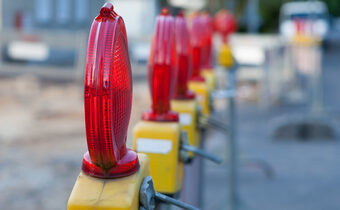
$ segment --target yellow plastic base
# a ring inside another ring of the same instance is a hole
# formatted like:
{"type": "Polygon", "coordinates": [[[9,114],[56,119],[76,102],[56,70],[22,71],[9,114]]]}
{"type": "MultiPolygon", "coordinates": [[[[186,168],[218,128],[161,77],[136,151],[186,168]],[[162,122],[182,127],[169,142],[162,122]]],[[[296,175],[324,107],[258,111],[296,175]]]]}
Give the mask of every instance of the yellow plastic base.
{"type": "Polygon", "coordinates": [[[323,42],[322,41],[319,37],[315,36],[305,35],[296,35],[295,37],[294,35],[293,43],[297,45],[306,46],[312,46],[319,45],[323,42]]]}
{"type": "Polygon", "coordinates": [[[205,116],[209,116],[210,114],[210,109],[209,102],[210,104],[209,93],[209,88],[206,82],[202,82],[190,81],[189,84],[189,89],[195,93],[200,106],[201,106],[202,110],[202,114],[205,116]]]}
{"type": "Polygon", "coordinates": [[[140,168],[137,173],[123,178],[107,179],[102,179],[91,177],[81,172],[74,186],[68,202],[68,210],[139,210],[139,192],[142,181],[145,177],[150,175],[149,160],[147,156],[143,154],[138,154],[140,166],[140,168]]]}
{"type": "Polygon", "coordinates": [[[150,169],[156,191],[168,194],[176,194],[182,188],[183,167],[183,163],[179,159],[180,133],[180,125],[176,122],[160,122],[140,121],[135,127],[133,131],[133,150],[147,154],[150,160],[150,169]]]}
{"type": "Polygon", "coordinates": [[[202,75],[205,79],[207,83],[210,90],[214,90],[216,86],[216,76],[215,78],[214,70],[212,69],[202,69],[201,73],[202,75]]]}
{"type": "MultiPolygon", "coordinates": [[[[178,113],[179,112],[181,129],[187,132],[189,144],[196,147],[199,147],[200,143],[199,134],[197,126],[197,112],[198,106],[197,102],[194,98],[193,100],[172,100],[171,103],[172,110],[178,113]]],[[[194,153],[190,152],[188,153],[190,158],[194,157],[194,153]]]]}
{"type": "Polygon", "coordinates": [[[234,63],[231,50],[229,45],[227,44],[225,44],[221,47],[218,58],[218,63],[222,66],[226,67],[227,68],[231,68],[234,64],[234,63]]]}

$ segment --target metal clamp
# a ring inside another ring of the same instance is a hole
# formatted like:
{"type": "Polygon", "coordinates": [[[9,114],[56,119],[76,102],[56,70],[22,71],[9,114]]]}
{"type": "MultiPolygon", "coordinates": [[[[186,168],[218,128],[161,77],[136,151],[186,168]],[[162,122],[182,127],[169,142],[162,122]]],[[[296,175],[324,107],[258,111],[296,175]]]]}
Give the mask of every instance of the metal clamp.
{"type": "Polygon", "coordinates": [[[140,192],[139,191],[140,202],[140,206],[139,210],[154,210],[156,207],[156,201],[161,202],[177,206],[184,209],[189,210],[199,210],[199,209],[183,202],[172,198],[170,197],[155,191],[153,183],[151,176],[146,176],[148,177],[145,177],[141,185],[140,192]]]}
{"type": "Polygon", "coordinates": [[[207,122],[203,119],[206,119],[201,116],[203,116],[202,111],[202,107],[200,106],[198,106],[196,111],[197,127],[200,129],[205,129],[207,125],[207,122]]]}
{"type": "Polygon", "coordinates": [[[199,119],[199,123],[200,123],[211,126],[211,127],[219,130],[223,132],[223,133],[227,133],[229,129],[228,130],[228,125],[221,121],[217,119],[210,117],[200,116],[199,119]]]}
{"type": "Polygon", "coordinates": [[[222,163],[222,159],[219,157],[213,154],[207,152],[203,150],[196,147],[190,145],[188,141],[187,133],[184,131],[182,131],[181,134],[181,150],[184,151],[188,152],[192,152],[197,155],[212,161],[218,164],[220,164],[222,163]]]}

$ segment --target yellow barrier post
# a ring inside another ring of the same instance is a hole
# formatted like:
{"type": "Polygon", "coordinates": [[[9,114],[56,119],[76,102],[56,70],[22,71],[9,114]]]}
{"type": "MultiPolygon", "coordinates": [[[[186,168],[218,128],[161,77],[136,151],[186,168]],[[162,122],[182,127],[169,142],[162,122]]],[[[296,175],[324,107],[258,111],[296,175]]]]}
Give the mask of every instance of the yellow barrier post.
{"type": "Polygon", "coordinates": [[[101,9],[99,14],[95,19],[92,25],[89,41],[86,66],[84,96],[86,133],[88,149],[83,158],[82,171],[78,177],[68,201],[67,208],[73,210],[153,210],[156,202],[163,202],[175,205],[185,209],[197,210],[197,208],[181,202],[155,191],[150,174],[150,163],[148,157],[144,154],[138,154],[134,151],[126,148],[127,129],[130,117],[132,101],[132,80],[125,27],[122,18],[116,14],[111,3],[106,3],[101,9]]]}
{"type": "MultiPolygon", "coordinates": [[[[175,112],[179,114],[179,122],[183,131],[187,132],[188,142],[191,146],[198,147],[200,146],[198,127],[198,116],[197,112],[199,108],[196,99],[195,94],[188,89],[188,81],[191,75],[191,60],[190,56],[191,52],[190,38],[189,33],[187,26],[187,21],[182,12],[180,12],[175,19],[175,26],[176,48],[177,53],[178,57],[177,62],[178,71],[177,76],[177,82],[175,87],[174,96],[171,102],[171,109],[175,112]]],[[[189,152],[189,157],[191,160],[194,156],[193,152],[189,152]]]]}
{"type": "Polygon", "coordinates": [[[225,92],[231,92],[231,94],[227,94],[228,101],[226,109],[228,113],[229,122],[228,131],[228,141],[227,148],[229,159],[229,180],[228,184],[229,192],[229,204],[230,210],[234,210],[238,209],[239,205],[238,188],[237,186],[238,182],[238,151],[236,139],[236,109],[235,105],[236,77],[236,68],[233,61],[232,54],[230,48],[228,44],[229,35],[236,29],[236,22],[233,16],[226,10],[221,10],[216,14],[215,19],[215,27],[222,36],[223,45],[220,50],[218,57],[218,61],[219,65],[223,66],[228,72],[228,79],[226,88],[225,92]]]}
{"type": "Polygon", "coordinates": [[[228,69],[232,68],[234,65],[234,63],[231,51],[230,45],[227,43],[225,43],[221,46],[218,58],[218,63],[222,66],[228,69]]]}
{"type": "MultiPolygon", "coordinates": [[[[204,179],[203,174],[202,159],[195,159],[195,154],[219,163],[221,160],[203,150],[200,133],[202,132],[201,111],[200,105],[204,104],[206,115],[210,109],[209,98],[209,91],[214,88],[214,77],[212,69],[208,70],[206,79],[207,83],[204,81],[203,74],[198,74],[197,81],[191,82],[191,88],[195,90],[196,93],[200,93],[200,97],[202,104],[198,102],[195,94],[189,90],[189,86],[188,82],[191,76],[191,68],[192,60],[190,55],[192,54],[191,47],[191,40],[196,47],[193,51],[195,63],[196,73],[198,68],[202,65],[196,63],[201,60],[200,53],[203,53],[203,46],[201,51],[201,46],[196,43],[197,39],[201,39],[204,37],[196,37],[193,39],[189,35],[186,19],[181,11],[175,19],[175,26],[176,46],[178,57],[177,65],[178,65],[177,83],[174,96],[171,102],[171,109],[179,114],[179,120],[182,130],[185,131],[188,141],[187,145],[183,145],[182,149],[190,147],[188,151],[195,151],[193,152],[188,152],[188,161],[184,168],[184,178],[183,188],[181,194],[181,198],[190,203],[202,207],[203,205],[203,191],[204,179]]],[[[204,51],[209,57],[211,52],[211,39],[210,34],[205,34],[204,39],[204,51]]],[[[194,20],[195,24],[192,33],[196,33],[198,27],[202,27],[202,20],[207,18],[201,18],[195,17],[194,20]]],[[[210,59],[205,59],[204,62],[209,63],[210,59]]],[[[182,138],[182,145],[183,143],[185,138],[182,138]]]]}
{"type": "Polygon", "coordinates": [[[204,116],[209,117],[210,115],[210,104],[209,85],[206,81],[204,77],[202,77],[201,69],[202,65],[201,66],[202,58],[202,36],[201,32],[202,28],[202,24],[200,16],[197,14],[192,18],[191,23],[191,35],[190,40],[191,38],[192,58],[192,74],[191,78],[189,82],[189,89],[195,93],[198,102],[201,108],[201,111],[204,116]]]}
{"type": "MultiPolygon", "coordinates": [[[[145,153],[149,156],[151,164],[151,174],[155,181],[155,187],[157,191],[173,195],[178,193],[182,189],[183,164],[195,154],[209,159],[216,162],[221,162],[220,159],[197,148],[198,142],[196,128],[197,130],[197,105],[193,94],[187,92],[187,87],[180,87],[176,91],[182,92],[186,93],[185,100],[174,100],[170,103],[176,79],[176,65],[180,68],[190,64],[188,58],[182,54],[176,55],[176,52],[173,27],[174,21],[167,10],[163,10],[161,14],[157,19],[156,29],[156,33],[153,40],[149,63],[149,85],[151,90],[152,100],[152,107],[151,111],[145,112],[142,117],[142,121],[138,123],[134,129],[134,136],[133,147],[136,151],[145,153]],[[179,122],[179,117],[177,113],[171,111],[170,105],[173,105],[173,110],[182,111],[180,114],[182,127],[179,122]],[[185,126],[183,121],[187,121],[185,126]],[[189,158],[187,154],[189,151],[189,158]]],[[[187,83],[188,74],[187,70],[181,69],[178,75],[179,83],[187,83]]],[[[176,38],[179,42],[186,41],[177,36],[176,38]]],[[[190,48],[184,47],[187,53],[190,48]]],[[[176,19],[180,22],[185,19],[176,19]]]]}
{"type": "Polygon", "coordinates": [[[157,191],[171,195],[175,195],[180,191],[182,186],[183,166],[183,161],[180,161],[181,131],[178,119],[178,114],[170,111],[170,99],[175,85],[174,78],[176,74],[176,57],[174,34],[174,19],[169,13],[168,9],[163,9],[160,15],[157,17],[155,33],[153,40],[149,62],[149,83],[152,99],[152,109],[142,115],[142,121],[137,124],[133,131],[133,147],[136,151],[146,153],[150,159],[151,169],[151,174],[154,180],[155,188],[157,191]]]}
{"type": "Polygon", "coordinates": [[[118,210],[139,209],[139,190],[144,178],[149,175],[149,162],[148,157],[142,154],[138,155],[133,151],[126,148],[126,133],[129,121],[131,109],[132,87],[131,72],[127,48],[127,40],[125,28],[122,18],[115,13],[112,4],[108,3],[101,8],[100,13],[93,22],[90,34],[86,64],[84,100],[85,104],[85,116],[87,140],[89,150],[84,156],[83,161],[82,170],[74,186],[68,202],[68,210],[103,209],[118,210]],[[122,78],[119,82],[113,78],[122,78]],[[96,61],[103,61],[104,65],[96,61]],[[120,58],[113,61],[114,58],[120,58]]]}
{"type": "Polygon", "coordinates": [[[216,87],[216,77],[214,73],[213,62],[212,63],[213,53],[213,23],[212,18],[208,12],[203,12],[200,16],[201,21],[203,26],[201,31],[202,35],[202,48],[201,65],[202,67],[201,74],[205,79],[207,83],[210,90],[214,90],[216,87]]]}

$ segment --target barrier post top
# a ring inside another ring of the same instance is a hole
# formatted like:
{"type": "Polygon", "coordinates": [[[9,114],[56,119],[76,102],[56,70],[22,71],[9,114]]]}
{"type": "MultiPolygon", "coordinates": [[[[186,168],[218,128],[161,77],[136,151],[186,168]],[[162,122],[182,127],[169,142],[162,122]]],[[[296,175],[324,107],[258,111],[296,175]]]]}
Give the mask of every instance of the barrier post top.
{"type": "Polygon", "coordinates": [[[189,32],[187,24],[187,20],[181,10],[177,15],[175,19],[175,31],[176,49],[178,57],[177,63],[178,67],[178,71],[176,88],[174,96],[175,99],[195,99],[195,94],[188,90],[188,82],[191,76],[192,72],[192,66],[191,49],[189,32]]]}
{"type": "Polygon", "coordinates": [[[170,100],[172,97],[176,83],[177,73],[177,58],[174,31],[174,18],[170,14],[168,9],[163,8],[157,17],[155,31],[152,43],[148,65],[148,78],[152,101],[152,105],[151,110],[143,113],[142,118],[143,120],[154,121],[178,121],[178,114],[170,111],[170,100]]]}
{"type": "Polygon", "coordinates": [[[94,20],[90,31],[86,63],[84,90],[84,101],[85,115],[86,135],[88,148],[88,152],[84,155],[82,168],[85,173],[92,176],[102,178],[112,178],[130,175],[138,170],[139,164],[137,154],[133,151],[126,148],[127,131],[130,118],[132,102],[132,82],[130,61],[128,53],[128,46],[124,21],[115,11],[112,3],[106,3],[101,9],[99,14],[94,20]]]}
{"type": "Polygon", "coordinates": [[[192,57],[193,61],[192,65],[193,69],[191,80],[194,81],[204,82],[205,80],[201,75],[202,60],[203,36],[203,27],[201,18],[199,14],[195,14],[191,21],[190,35],[192,50],[192,57]]]}

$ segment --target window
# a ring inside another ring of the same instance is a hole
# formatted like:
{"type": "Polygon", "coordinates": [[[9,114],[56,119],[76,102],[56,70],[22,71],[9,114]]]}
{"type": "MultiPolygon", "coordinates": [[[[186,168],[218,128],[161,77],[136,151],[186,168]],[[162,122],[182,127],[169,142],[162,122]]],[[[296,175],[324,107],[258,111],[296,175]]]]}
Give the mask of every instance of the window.
{"type": "Polygon", "coordinates": [[[89,0],[75,0],[75,19],[77,24],[86,22],[89,15],[89,0]]]}
{"type": "Polygon", "coordinates": [[[56,9],[56,22],[60,24],[66,24],[70,22],[71,16],[70,6],[71,1],[69,0],[57,0],[56,9]]]}
{"type": "Polygon", "coordinates": [[[52,11],[52,6],[51,8],[52,1],[50,0],[35,0],[35,13],[37,21],[40,24],[46,24],[50,22],[51,21],[52,11]]]}

